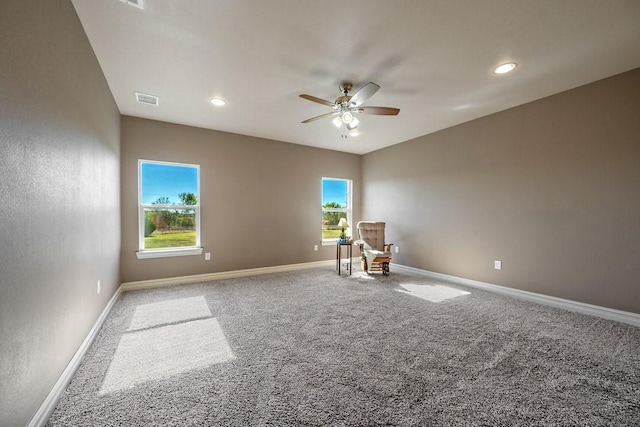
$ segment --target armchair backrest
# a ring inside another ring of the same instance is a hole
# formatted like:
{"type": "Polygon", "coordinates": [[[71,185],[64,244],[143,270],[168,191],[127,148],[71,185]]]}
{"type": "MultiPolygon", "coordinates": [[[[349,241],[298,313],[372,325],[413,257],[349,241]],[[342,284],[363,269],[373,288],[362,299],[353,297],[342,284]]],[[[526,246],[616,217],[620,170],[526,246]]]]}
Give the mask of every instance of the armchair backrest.
{"type": "Polygon", "coordinates": [[[365,242],[365,249],[371,249],[383,251],[385,243],[385,222],[365,221],[359,221],[356,226],[358,231],[359,238],[365,242]]]}

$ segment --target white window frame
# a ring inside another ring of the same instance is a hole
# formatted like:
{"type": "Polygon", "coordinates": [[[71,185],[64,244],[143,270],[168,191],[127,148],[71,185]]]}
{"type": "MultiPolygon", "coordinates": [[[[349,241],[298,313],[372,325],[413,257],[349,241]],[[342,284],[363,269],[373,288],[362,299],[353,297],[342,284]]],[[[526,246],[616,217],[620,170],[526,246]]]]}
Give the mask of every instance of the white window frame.
{"type": "Polygon", "coordinates": [[[139,250],[135,253],[138,259],[158,258],[167,257],[198,255],[202,254],[203,248],[201,247],[200,238],[201,231],[200,226],[200,166],[194,164],[138,159],[138,214],[139,250]],[[155,164],[196,168],[197,172],[197,205],[174,205],[142,204],[142,165],[147,163],[155,164]],[[149,208],[154,209],[184,209],[193,210],[195,214],[196,242],[196,246],[170,248],[148,249],[144,248],[145,219],[144,210],[149,208]]]}
{"type": "MultiPolygon", "coordinates": [[[[344,178],[326,177],[322,177],[321,184],[321,199],[320,204],[322,209],[321,218],[323,218],[323,213],[328,212],[338,212],[345,213],[349,226],[349,230],[352,230],[352,196],[353,180],[344,178]],[[323,191],[324,187],[323,184],[324,180],[346,181],[347,185],[347,208],[324,208],[322,203],[324,199],[323,191]]],[[[325,246],[331,245],[335,245],[339,238],[327,239],[322,238],[322,245],[325,246]]],[[[322,228],[320,231],[322,237],[322,228]]]]}

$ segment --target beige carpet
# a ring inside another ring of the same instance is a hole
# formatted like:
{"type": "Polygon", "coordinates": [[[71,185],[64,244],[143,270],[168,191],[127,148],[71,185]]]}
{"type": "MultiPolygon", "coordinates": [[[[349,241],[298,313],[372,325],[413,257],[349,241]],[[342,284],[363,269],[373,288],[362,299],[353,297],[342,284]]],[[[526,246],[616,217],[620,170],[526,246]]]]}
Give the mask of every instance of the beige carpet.
{"type": "Polygon", "coordinates": [[[367,276],[355,270],[353,275],[339,277],[331,268],[273,274],[132,292],[121,295],[48,423],[52,426],[539,426],[637,426],[640,415],[640,328],[564,311],[460,286],[392,271],[390,276],[367,276]]]}

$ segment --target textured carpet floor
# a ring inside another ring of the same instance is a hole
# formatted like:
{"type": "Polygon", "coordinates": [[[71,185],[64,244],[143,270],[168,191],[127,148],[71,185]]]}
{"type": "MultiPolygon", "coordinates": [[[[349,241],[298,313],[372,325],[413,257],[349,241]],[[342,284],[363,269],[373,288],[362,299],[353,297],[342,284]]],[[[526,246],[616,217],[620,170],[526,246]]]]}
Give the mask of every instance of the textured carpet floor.
{"type": "Polygon", "coordinates": [[[314,269],[131,292],[121,295],[50,419],[48,426],[325,426],[329,425],[468,426],[638,426],[640,419],[640,328],[564,311],[477,290],[392,271],[390,277],[355,275],[338,277],[332,269],[314,269]],[[150,360],[164,357],[172,369],[161,370],[150,360]]]}

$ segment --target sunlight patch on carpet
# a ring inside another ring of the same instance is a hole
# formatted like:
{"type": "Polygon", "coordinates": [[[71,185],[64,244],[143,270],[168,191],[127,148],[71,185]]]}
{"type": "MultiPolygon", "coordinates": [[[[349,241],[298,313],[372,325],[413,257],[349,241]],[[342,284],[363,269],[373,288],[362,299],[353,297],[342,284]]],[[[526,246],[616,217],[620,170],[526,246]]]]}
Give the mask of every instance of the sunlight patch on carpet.
{"type": "Polygon", "coordinates": [[[209,318],[127,333],[122,336],[99,392],[99,396],[117,391],[131,388],[148,381],[158,380],[188,371],[231,360],[235,358],[216,318],[209,318]]]}
{"type": "Polygon", "coordinates": [[[471,294],[468,292],[442,285],[427,285],[405,284],[401,284],[399,285],[406,290],[396,289],[396,291],[410,295],[432,302],[436,302],[436,303],[455,298],[461,296],[471,294]]]}
{"type": "Polygon", "coordinates": [[[375,280],[375,277],[372,276],[363,271],[358,271],[360,272],[356,272],[350,277],[354,278],[371,280],[375,280]]]}
{"type": "Polygon", "coordinates": [[[211,317],[212,315],[203,296],[177,299],[142,305],[137,306],[128,330],[133,331],[162,325],[166,325],[200,318],[211,317]]]}

